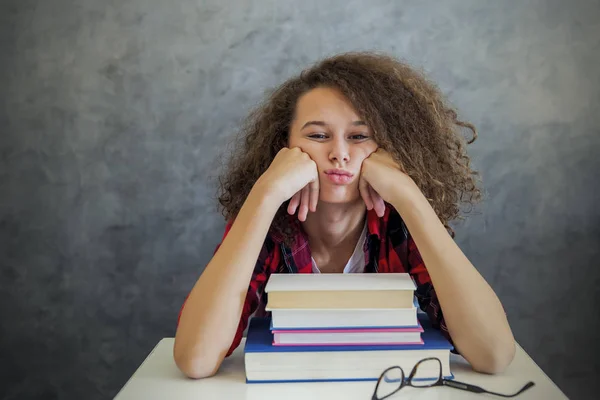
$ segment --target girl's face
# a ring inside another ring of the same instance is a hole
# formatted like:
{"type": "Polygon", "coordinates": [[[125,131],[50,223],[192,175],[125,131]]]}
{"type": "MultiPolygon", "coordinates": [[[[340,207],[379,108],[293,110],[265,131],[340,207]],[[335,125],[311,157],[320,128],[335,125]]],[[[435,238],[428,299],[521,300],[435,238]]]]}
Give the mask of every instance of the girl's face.
{"type": "Polygon", "coordinates": [[[296,107],[295,118],[290,129],[288,144],[289,148],[298,147],[310,156],[317,165],[319,176],[319,201],[334,203],[347,203],[357,201],[360,197],[358,185],[363,160],[376,150],[378,146],[372,138],[372,131],[359,117],[351,104],[338,90],[329,88],[316,88],[306,93],[299,98],[296,107]]]}

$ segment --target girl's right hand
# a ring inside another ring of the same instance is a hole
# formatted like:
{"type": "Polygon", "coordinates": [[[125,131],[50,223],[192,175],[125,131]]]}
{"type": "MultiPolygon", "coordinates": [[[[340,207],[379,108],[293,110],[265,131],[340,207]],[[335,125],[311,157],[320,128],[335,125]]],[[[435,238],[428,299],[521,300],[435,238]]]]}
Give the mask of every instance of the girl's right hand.
{"type": "Polygon", "coordinates": [[[304,152],[298,147],[290,148],[285,147],[280,150],[271,163],[268,169],[262,175],[259,180],[267,189],[272,195],[278,196],[280,204],[291,198],[287,211],[292,216],[298,209],[298,217],[300,221],[305,221],[309,210],[315,212],[319,197],[319,181],[317,165],[308,154],[304,152]]]}

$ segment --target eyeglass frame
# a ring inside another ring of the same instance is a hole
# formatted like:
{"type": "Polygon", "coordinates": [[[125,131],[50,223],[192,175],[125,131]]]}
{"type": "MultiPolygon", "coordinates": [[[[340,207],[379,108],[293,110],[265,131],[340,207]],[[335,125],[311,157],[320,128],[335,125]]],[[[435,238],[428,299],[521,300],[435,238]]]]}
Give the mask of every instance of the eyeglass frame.
{"type": "Polygon", "coordinates": [[[371,400],[384,400],[400,391],[403,387],[408,386],[419,388],[427,388],[439,386],[445,386],[462,390],[474,393],[485,393],[507,398],[515,397],[525,391],[529,389],[536,384],[532,381],[527,382],[521,389],[510,395],[489,391],[478,386],[450,379],[444,378],[442,375],[442,364],[440,359],[436,357],[430,357],[419,360],[412,369],[407,379],[404,371],[399,365],[389,367],[382,372],[379,377],[376,384],[371,400]],[[426,361],[430,361],[433,360],[439,362],[439,376],[433,383],[426,385],[413,385],[413,380],[420,364],[426,361]],[[377,397],[377,391],[381,382],[387,373],[395,369],[399,369],[401,373],[401,380],[399,386],[393,391],[382,397],[377,397]]]}

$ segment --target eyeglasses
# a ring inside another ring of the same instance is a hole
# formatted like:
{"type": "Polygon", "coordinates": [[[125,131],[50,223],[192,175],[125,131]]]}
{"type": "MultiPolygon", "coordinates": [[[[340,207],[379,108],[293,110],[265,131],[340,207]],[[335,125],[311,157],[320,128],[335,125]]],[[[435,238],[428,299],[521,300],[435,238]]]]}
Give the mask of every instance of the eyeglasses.
{"type": "Polygon", "coordinates": [[[442,377],[442,362],[437,358],[426,358],[421,360],[415,365],[406,379],[403,369],[398,366],[393,366],[383,371],[378,380],[371,400],[382,400],[391,396],[406,386],[421,388],[440,386],[445,386],[462,390],[474,393],[485,393],[507,398],[514,397],[522,393],[535,385],[532,381],[525,384],[520,390],[513,394],[504,394],[485,390],[478,386],[454,380],[446,379],[442,377]]]}

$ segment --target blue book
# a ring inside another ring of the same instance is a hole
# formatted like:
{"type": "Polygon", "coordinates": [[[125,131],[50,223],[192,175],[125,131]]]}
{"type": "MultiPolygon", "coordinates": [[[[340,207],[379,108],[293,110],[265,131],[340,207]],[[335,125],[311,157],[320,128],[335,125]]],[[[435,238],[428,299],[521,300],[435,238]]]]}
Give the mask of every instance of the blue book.
{"type": "MultiPolygon", "coordinates": [[[[419,314],[419,322],[425,331],[421,335],[424,343],[420,345],[361,345],[309,346],[273,346],[273,336],[270,329],[271,323],[270,318],[254,318],[250,320],[247,337],[244,349],[245,359],[246,379],[248,383],[321,381],[341,381],[376,380],[387,367],[399,365],[407,376],[418,361],[424,358],[435,357],[441,361],[442,375],[447,378],[453,378],[450,368],[450,351],[454,348],[438,329],[433,328],[426,314],[419,314]]],[[[427,363],[419,372],[420,379],[435,379],[439,374],[439,363],[427,363]]]]}

